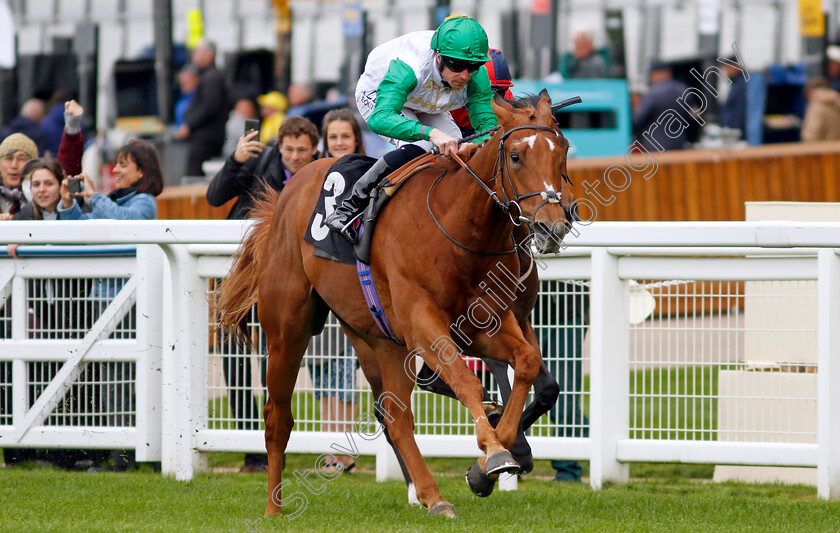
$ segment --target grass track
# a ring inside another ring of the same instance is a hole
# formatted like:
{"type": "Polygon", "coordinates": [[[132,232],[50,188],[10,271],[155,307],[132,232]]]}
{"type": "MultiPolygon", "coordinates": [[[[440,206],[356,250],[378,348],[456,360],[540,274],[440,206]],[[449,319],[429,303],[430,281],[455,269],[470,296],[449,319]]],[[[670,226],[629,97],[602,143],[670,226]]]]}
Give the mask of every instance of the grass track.
{"type": "MultiPolygon", "coordinates": [[[[459,473],[469,461],[439,459],[432,465],[445,496],[453,503],[459,516],[454,521],[425,517],[425,510],[408,507],[402,482],[376,483],[373,474],[346,475],[324,484],[325,492],[316,496],[308,493],[306,508],[297,519],[277,518],[262,520],[259,531],[366,531],[528,531],[651,531],[674,532],[719,531],[796,532],[840,531],[840,502],[821,502],[811,487],[773,485],[715,484],[681,478],[679,472],[648,467],[648,473],[665,472],[671,479],[639,481],[598,491],[581,484],[558,483],[539,479],[524,479],[516,492],[496,492],[488,499],[475,498],[467,489],[459,473]]],[[[0,469],[1,531],[179,531],[248,531],[244,520],[257,521],[265,508],[266,474],[201,474],[190,482],[179,482],[148,471],[124,473],[71,473],[38,467],[0,469]]],[[[286,475],[304,470],[316,456],[289,456],[286,475]]],[[[302,489],[299,484],[292,484],[284,497],[302,489]]],[[[366,470],[373,465],[372,457],[359,464],[366,470]]],[[[292,505],[285,512],[295,512],[292,505]]]]}

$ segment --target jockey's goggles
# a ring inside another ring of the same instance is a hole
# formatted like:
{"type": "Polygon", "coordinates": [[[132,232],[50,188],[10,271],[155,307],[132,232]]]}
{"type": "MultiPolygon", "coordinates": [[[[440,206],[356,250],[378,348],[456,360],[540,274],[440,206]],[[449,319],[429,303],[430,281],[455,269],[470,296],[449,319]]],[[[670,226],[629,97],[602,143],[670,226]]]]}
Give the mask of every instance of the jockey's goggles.
{"type": "Polygon", "coordinates": [[[458,73],[462,72],[466,70],[472,73],[476,72],[484,63],[472,62],[465,61],[441,55],[441,60],[446,67],[453,72],[458,73]]]}

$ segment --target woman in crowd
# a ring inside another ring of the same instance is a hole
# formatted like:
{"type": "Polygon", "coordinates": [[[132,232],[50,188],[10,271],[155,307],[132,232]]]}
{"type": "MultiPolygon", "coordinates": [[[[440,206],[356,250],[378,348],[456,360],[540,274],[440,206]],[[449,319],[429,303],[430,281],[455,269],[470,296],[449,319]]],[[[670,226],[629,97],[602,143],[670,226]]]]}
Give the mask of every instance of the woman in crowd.
{"type": "Polygon", "coordinates": [[[22,169],[21,176],[23,181],[29,180],[32,197],[32,202],[26,204],[14,215],[13,220],[57,220],[61,218],[57,210],[58,203],[61,199],[60,189],[65,176],[63,168],[54,158],[38,158],[28,161],[22,169]]]}
{"type": "MultiPolygon", "coordinates": [[[[319,401],[322,424],[322,430],[329,431],[342,432],[348,429],[352,430],[352,423],[356,417],[357,394],[355,393],[357,360],[349,342],[342,347],[332,344],[332,348],[326,342],[312,350],[325,355],[309,359],[309,367],[315,390],[315,396],[319,401]]],[[[324,117],[322,127],[323,157],[340,157],[350,154],[365,154],[360,125],[349,107],[329,111],[324,117]]],[[[323,468],[327,472],[333,472],[340,469],[353,474],[356,464],[351,456],[337,455],[332,464],[328,464],[323,468]]],[[[332,314],[329,319],[329,323],[338,325],[332,314]]],[[[332,339],[336,341],[342,336],[337,335],[332,339]]]]}
{"type": "Polygon", "coordinates": [[[322,132],[322,140],[323,144],[322,157],[340,157],[352,153],[366,155],[360,126],[353,113],[348,107],[329,111],[323,119],[322,132]]]}
{"type": "Polygon", "coordinates": [[[114,172],[117,188],[107,195],[96,192],[93,182],[87,174],[77,176],[84,181],[82,191],[76,194],[82,196],[91,212],[83,212],[73,198],[74,194],[69,191],[67,180],[61,183],[60,193],[62,200],[57,209],[62,219],[97,219],[142,220],[155,219],[157,214],[156,198],[162,191],[164,182],[159,153],[151,144],[141,140],[132,140],[118,150],[114,172]]]}

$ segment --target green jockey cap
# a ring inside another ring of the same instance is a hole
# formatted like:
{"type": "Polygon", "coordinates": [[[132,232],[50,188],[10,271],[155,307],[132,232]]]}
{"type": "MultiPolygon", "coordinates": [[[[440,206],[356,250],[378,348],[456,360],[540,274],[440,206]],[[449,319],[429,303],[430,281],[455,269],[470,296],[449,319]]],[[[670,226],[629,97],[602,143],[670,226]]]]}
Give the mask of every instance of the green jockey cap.
{"type": "Polygon", "coordinates": [[[443,56],[468,62],[479,63],[486,62],[489,48],[487,35],[479,23],[473,19],[463,15],[450,15],[436,30],[431,40],[431,48],[443,56]]]}

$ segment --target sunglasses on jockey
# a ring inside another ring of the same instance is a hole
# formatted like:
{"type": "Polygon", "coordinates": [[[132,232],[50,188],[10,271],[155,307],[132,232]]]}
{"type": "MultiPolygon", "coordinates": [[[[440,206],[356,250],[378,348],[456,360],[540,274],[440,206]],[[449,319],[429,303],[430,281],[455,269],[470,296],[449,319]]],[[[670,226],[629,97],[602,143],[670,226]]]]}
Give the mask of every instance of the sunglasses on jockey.
{"type": "Polygon", "coordinates": [[[455,73],[459,73],[466,70],[472,73],[476,72],[485,63],[481,62],[469,62],[441,55],[442,63],[451,71],[455,73]]]}

